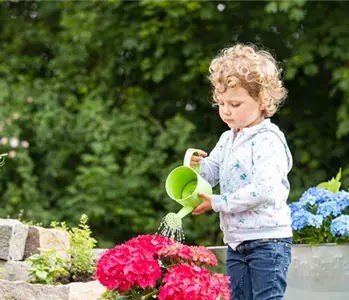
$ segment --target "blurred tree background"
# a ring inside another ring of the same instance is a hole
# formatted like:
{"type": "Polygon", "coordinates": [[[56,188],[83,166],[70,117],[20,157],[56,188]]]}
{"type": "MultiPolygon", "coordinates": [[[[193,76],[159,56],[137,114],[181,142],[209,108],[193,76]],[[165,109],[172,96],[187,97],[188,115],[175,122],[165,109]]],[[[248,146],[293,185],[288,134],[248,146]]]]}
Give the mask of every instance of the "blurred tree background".
{"type": "MultiPolygon", "coordinates": [[[[23,209],[25,219],[48,224],[54,220],[77,224],[81,213],[87,213],[95,237],[99,240],[99,247],[110,247],[140,233],[154,233],[162,217],[169,211],[177,211],[180,207],[166,196],[163,182],[170,170],[181,164],[185,150],[190,146],[210,151],[226,127],[220,122],[216,109],[211,107],[211,90],[207,79],[209,62],[221,48],[237,42],[253,42],[272,50],[281,64],[289,93],[287,101],[274,119],[287,136],[294,156],[294,167],[290,175],[292,187],[290,201],[296,200],[305,188],[335,175],[340,167],[348,170],[349,98],[349,2],[283,1],[144,1],[7,1],[0,4],[0,153],[8,152],[7,164],[1,169],[0,186],[1,204],[0,217],[15,216],[23,209]]],[[[221,244],[217,214],[184,218],[184,229],[187,242],[205,245],[221,244]]],[[[342,184],[347,189],[349,182],[346,176],[342,184]]]]}

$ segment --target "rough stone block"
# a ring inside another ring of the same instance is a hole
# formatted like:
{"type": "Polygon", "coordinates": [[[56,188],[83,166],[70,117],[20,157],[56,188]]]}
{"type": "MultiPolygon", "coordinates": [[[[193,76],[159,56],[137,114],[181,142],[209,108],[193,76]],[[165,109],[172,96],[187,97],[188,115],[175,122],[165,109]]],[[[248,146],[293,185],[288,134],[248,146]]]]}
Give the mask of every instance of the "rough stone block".
{"type": "Polygon", "coordinates": [[[3,279],[11,281],[20,281],[18,280],[27,281],[29,278],[29,267],[27,263],[22,261],[8,261],[0,260],[0,279],[3,279]]]}
{"type": "Polygon", "coordinates": [[[96,281],[92,281],[84,283],[71,283],[67,285],[52,285],[32,284],[22,281],[14,281],[0,280],[0,300],[94,300],[101,299],[101,295],[106,289],[96,281]]]}
{"type": "Polygon", "coordinates": [[[103,286],[97,281],[89,281],[91,282],[81,283],[71,283],[70,285],[70,289],[69,300],[95,300],[100,299],[106,288],[103,286]]]}
{"type": "MultiPolygon", "coordinates": [[[[32,284],[22,281],[14,281],[0,280],[0,299],[3,300],[69,300],[69,292],[70,288],[69,285],[54,286],[50,285],[32,284]]],[[[80,299],[83,300],[83,298],[80,299]]]]}
{"type": "Polygon", "coordinates": [[[22,260],[23,258],[26,240],[28,232],[28,227],[23,224],[17,220],[9,219],[0,219],[0,259],[7,260],[22,260]]]}
{"type": "Polygon", "coordinates": [[[62,230],[56,229],[48,229],[40,227],[34,226],[29,226],[28,236],[26,242],[24,257],[26,258],[32,255],[40,253],[40,249],[49,250],[56,250],[57,256],[65,260],[69,260],[69,247],[70,249],[69,233],[62,230]]]}

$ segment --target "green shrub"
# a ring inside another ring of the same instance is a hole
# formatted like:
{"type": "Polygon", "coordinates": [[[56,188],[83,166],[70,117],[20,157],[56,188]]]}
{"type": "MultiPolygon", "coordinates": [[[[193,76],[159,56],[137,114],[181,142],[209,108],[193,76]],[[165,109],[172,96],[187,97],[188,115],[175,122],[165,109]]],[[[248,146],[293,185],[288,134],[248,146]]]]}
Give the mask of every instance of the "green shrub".
{"type": "Polygon", "coordinates": [[[61,276],[65,276],[69,274],[67,266],[67,262],[57,256],[55,250],[41,250],[42,253],[33,255],[26,259],[29,264],[29,280],[31,283],[50,284],[57,284],[57,279],[61,276]]]}
{"type": "Polygon", "coordinates": [[[69,228],[65,222],[60,223],[55,221],[51,223],[51,227],[68,232],[70,237],[70,248],[69,250],[70,258],[67,262],[56,256],[56,250],[41,250],[41,254],[35,254],[26,259],[30,265],[30,282],[35,283],[53,284],[61,281],[65,282],[90,280],[93,276],[95,271],[95,265],[93,249],[95,246],[97,241],[91,236],[92,232],[88,224],[88,215],[82,214],[78,227],[73,227],[69,228]]]}

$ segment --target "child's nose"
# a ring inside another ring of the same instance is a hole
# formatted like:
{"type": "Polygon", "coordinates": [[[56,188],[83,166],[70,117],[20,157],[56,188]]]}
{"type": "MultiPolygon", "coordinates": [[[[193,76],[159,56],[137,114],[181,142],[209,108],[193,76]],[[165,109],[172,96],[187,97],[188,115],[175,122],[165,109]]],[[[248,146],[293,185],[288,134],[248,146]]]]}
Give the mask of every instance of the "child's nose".
{"type": "Polygon", "coordinates": [[[229,106],[224,106],[223,110],[223,114],[226,115],[230,115],[231,113],[228,107],[229,106]]]}

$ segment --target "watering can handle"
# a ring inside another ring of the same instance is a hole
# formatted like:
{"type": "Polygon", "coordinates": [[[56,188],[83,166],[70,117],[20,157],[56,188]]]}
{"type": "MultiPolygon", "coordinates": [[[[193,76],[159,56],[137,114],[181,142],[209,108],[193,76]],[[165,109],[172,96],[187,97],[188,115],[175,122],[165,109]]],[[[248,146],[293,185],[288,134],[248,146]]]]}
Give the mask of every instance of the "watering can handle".
{"type": "MultiPolygon", "coordinates": [[[[191,148],[187,149],[186,153],[185,153],[183,165],[189,167],[190,167],[190,161],[192,156],[194,155],[199,156],[197,149],[196,149],[191,148]]],[[[200,166],[198,163],[193,169],[198,173],[200,172],[200,166]]]]}

